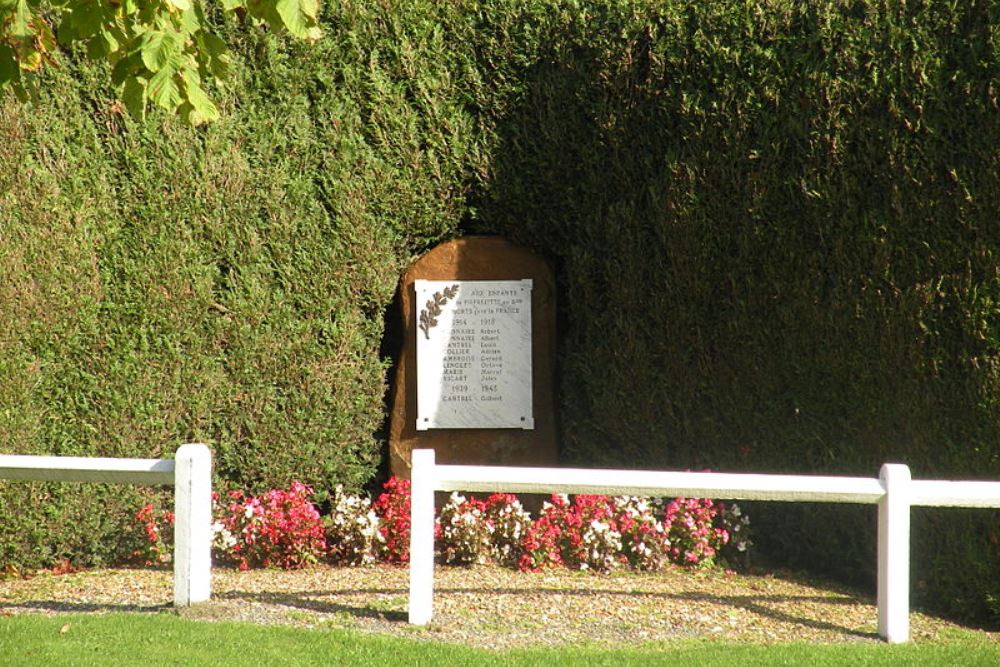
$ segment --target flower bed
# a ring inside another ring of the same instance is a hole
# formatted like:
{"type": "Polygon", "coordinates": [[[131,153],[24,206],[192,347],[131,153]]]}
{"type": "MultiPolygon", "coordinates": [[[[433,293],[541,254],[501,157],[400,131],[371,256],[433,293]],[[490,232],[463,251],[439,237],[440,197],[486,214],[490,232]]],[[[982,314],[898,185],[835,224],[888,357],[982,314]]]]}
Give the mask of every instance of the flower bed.
{"type": "MultiPolygon", "coordinates": [[[[669,563],[692,567],[735,564],[752,544],[748,535],[749,520],[736,504],[724,505],[709,499],[679,498],[668,500],[596,495],[554,495],[543,505],[538,517],[533,519],[514,494],[495,494],[483,500],[454,493],[438,513],[435,531],[439,560],[447,564],[467,565],[491,563],[531,572],[556,567],[605,572],[624,567],[655,572],[669,563]]],[[[287,490],[276,489],[255,497],[236,490],[226,495],[226,501],[215,495],[214,559],[244,569],[260,567],[298,568],[324,560],[341,565],[409,562],[410,483],[393,476],[375,501],[346,493],[338,486],[329,502],[329,513],[324,519],[312,501],[314,493],[311,487],[294,481],[287,490]]],[[[171,531],[164,529],[172,516],[147,504],[136,515],[148,543],[144,551],[136,554],[143,563],[161,563],[169,560],[171,531]]]]}

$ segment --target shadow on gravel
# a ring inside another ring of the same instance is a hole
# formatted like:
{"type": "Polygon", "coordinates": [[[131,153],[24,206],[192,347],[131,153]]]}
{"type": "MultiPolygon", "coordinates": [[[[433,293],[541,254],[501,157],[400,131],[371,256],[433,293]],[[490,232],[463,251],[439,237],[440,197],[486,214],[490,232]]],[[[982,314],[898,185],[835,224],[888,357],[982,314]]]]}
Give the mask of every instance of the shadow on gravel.
{"type": "Polygon", "coordinates": [[[325,600],[341,595],[360,594],[389,594],[405,596],[408,591],[401,589],[362,589],[350,591],[307,591],[271,593],[267,592],[253,593],[232,592],[222,593],[212,598],[220,600],[241,600],[279,606],[323,614],[331,614],[346,613],[359,618],[370,618],[403,623],[407,622],[407,613],[403,611],[379,608],[379,605],[363,606],[343,604],[325,600]]]}
{"type": "MultiPolygon", "coordinates": [[[[507,595],[601,597],[622,597],[681,600],[718,606],[740,608],[759,616],[786,623],[843,634],[864,639],[877,639],[877,633],[865,632],[779,609],[773,606],[788,603],[795,604],[854,605],[859,601],[850,597],[770,595],[714,595],[703,593],[674,593],[634,592],[615,590],[572,590],[552,588],[456,588],[440,587],[434,593],[439,596],[452,594],[482,596],[507,595]]],[[[380,608],[378,604],[367,606],[344,604],[335,602],[338,596],[366,595],[394,595],[406,597],[406,589],[394,588],[367,589],[324,591],[289,591],[277,593],[252,593],[234,592],[222,593],[214,597],[221,600],[242,600],[324,614],[346,613],[359,618],[371,618],[402,623],[407,622],[407,613],[403,611],[380,608]]]]}

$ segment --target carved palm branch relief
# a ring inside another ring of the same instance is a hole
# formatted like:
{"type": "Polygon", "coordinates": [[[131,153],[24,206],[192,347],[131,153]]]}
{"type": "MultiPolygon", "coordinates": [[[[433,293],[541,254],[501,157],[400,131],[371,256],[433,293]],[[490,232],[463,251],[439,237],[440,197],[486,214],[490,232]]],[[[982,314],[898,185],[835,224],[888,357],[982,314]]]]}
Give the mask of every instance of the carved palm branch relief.
{"type": "Polygon", "coordinates": [[[419,327],[424,333],[426,339],[429,339],[429,333],[431,328],[435,327],[438,323],[437,317],[441,314],[443,306],[458,294],[459,284],[455,284],[445,288],[440,292],[436,292],[431,299],[427,301],[425,308],[421,310],[419,317],[419,327]]]}

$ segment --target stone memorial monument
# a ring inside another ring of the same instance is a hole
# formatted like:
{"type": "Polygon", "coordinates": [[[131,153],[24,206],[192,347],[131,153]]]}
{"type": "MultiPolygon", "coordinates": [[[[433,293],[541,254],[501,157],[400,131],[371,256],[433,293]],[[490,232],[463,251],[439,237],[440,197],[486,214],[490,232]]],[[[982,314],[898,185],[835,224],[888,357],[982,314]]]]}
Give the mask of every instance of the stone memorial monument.
{"type": "Polygon", "coordinates": [[[410,451],[415,448],[433,448],[440,463],[499,465],[555,465],[557,461],[553,384],[555,349],[555,286],[552,271],[542,258],[499,237],[463,237],[438,246],[413,264],[401,280],[400,302],[404,344],[396,368],[390,428],[390,464],[392,473],[408,478],[410,451]]]}

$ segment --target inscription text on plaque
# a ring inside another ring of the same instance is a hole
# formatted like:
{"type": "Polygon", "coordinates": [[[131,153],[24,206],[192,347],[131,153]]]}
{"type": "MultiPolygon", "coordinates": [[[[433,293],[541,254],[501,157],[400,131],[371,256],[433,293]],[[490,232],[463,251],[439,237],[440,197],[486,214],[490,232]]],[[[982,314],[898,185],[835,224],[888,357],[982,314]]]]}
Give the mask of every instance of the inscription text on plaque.
{"type": "Polygon", "coordinates": [[[416,292],[417,430],[461,428],[510,428],[533,429],[532,396],[531,279],[502,281],[416,280],[414,286],[416,292]]]}

